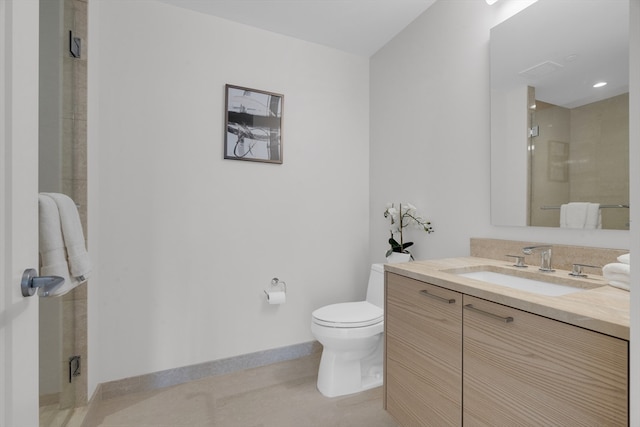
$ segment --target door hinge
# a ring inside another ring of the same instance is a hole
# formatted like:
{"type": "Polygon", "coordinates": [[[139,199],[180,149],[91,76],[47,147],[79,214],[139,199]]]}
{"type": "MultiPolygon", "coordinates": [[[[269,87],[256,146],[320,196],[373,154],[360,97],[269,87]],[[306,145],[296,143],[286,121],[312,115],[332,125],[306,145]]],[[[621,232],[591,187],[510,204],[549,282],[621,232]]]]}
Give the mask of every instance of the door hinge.
{"type": "Polygon", "coordinates": [[[74,355],[76,356],[71,356],[69,359],[69,383],[71,383],[72,382],[74,377],[80,376],[81,372],[81,356],[79,355],[74,355]]]}

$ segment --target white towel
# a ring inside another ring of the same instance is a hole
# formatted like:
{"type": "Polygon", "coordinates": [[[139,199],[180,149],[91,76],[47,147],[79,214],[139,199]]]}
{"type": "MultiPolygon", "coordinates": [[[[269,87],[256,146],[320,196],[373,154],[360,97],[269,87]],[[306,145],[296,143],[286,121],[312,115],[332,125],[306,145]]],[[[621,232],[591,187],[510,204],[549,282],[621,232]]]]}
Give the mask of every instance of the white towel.
{"type": "Polygon", "coordinates": [[[587,209],[587,213],[584,228],[587,229],[602,229],[602,220],[600,207],[600,203],[589,203],[587,209]]]}
{"type": "Polygon", "coordinates": [[[621,256],[617,257],[618,262],[625,264],[630,264],[630,255],[628,252],[627,254],[619,255],[621,256]]]}
{"type": "Polygon", "coordinates": [[[603,276],[611,286],[617,287],[621,289],[629,290],[630,286],[630,265],[622,263],[611,263],[606,265],[602,268],[603,276]]]}
{"type": "Polygon", "coordinates": [[[600,206],[598,203],[576,202],[561,205],[560,218],[560,227],[565,228],[601,229],[601,219],[600,206]]]}
{"type": "Polygon", "coordinates": [[[603,270],[603,275],[605,278],[609,275],[620,275],[630,277],[630,265],[622,263],[609,263],[604,266],[602,270],[603,270]]]}
{"type": "Polygon", "coordinates": [[[66,282],[58,289],[50,293],[50,295],[62,295],[87,280],[91,270],[90,261],[86,250],[84,236],[77,208],[73,200],[64,194],[54,193],[44,193],[39,196],[40,216],[40,231],[41,275],[54,275],[64,277],[66,282]]]}
{"type": "Polygon", "coordinates": [[[72,277],[82,280],[87,278],[91,270],[90,261],[86,249],[84,236],[78,210],[73,200],[69,197],[63,194],[57,193],[44,193],[55,201],[59,211],[61,227],[67,253],[67,257],[72,277]]]}
{"type": "Polygon", "coordinates": [[[70,282],[68,265],[66,259],[66,252],[60,226],[60,219],[57,207],[53,199],[47,196],[41,194],[38,199],[39,203],[39,241],[40,263],[40,275],[45,276],[59,276],[65,278],[65,284],[62,286],[67,286],[70,282]]]}

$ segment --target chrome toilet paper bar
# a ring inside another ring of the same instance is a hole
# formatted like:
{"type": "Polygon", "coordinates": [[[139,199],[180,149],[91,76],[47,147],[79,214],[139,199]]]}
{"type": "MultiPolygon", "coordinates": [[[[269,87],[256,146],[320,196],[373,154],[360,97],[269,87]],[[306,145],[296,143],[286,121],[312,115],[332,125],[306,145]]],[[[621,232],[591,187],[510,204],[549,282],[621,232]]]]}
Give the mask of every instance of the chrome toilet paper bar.
{"type": "Polygon", "coordinates": [[[264,290],[267,300],[270,304],[283,304],[286,300],[286,283],[283,281],[281,281],[277,278],[273,278],[271,281],[269,290],[264,290]]]}
{"type": "Polygon", "coordinates": [[[274,287],[278,286],[279,287],[281,283],[282,285],[282,289],[285,293],[286,291],[286,284],[284,281],[280,281],[277,277],[271,280],[271,286],[274,287]]]}
{"type": "MultiPolygon", "coordinates": [[[[286,293],[287,289],[286,288],[286,283],[283,281],[281,281],[277,278],[273,278],[271,281],[271,286],[272,288],[277,287],[286,293]]],[[[264,290],[264,292],[268,297],[269,293],[267,290],[264,290]]],[[[270,289],[273,290],[275,289],[270,289]]]]}

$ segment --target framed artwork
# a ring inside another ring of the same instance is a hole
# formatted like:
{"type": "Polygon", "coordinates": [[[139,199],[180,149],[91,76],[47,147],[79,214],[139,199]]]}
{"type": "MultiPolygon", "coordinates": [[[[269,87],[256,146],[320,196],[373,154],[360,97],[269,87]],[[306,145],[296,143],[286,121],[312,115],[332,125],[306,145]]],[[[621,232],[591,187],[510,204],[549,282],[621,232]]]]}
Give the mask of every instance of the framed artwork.
{"type": "Polygon", "coordinates": [[[226,159],[264,162],[282,164],[283,160],[282,141],[282,129],[283,95],[265,91],[235,86],[227,84],[225,88],[225,129],[224,158],[226,159]]]}

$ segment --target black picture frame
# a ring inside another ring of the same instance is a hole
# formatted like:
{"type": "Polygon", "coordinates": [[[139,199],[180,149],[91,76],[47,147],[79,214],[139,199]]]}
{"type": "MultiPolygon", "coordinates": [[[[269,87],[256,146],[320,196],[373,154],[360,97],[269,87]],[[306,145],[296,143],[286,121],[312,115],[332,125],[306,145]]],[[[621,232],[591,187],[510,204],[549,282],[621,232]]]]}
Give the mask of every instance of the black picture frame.
{"type": "Polygon", "coordinates": [[[225,128],[224,159],[252,161],[283,164],[282,126],[284,95],[261,90],[226,84],[225,89],[225,128]]]}

